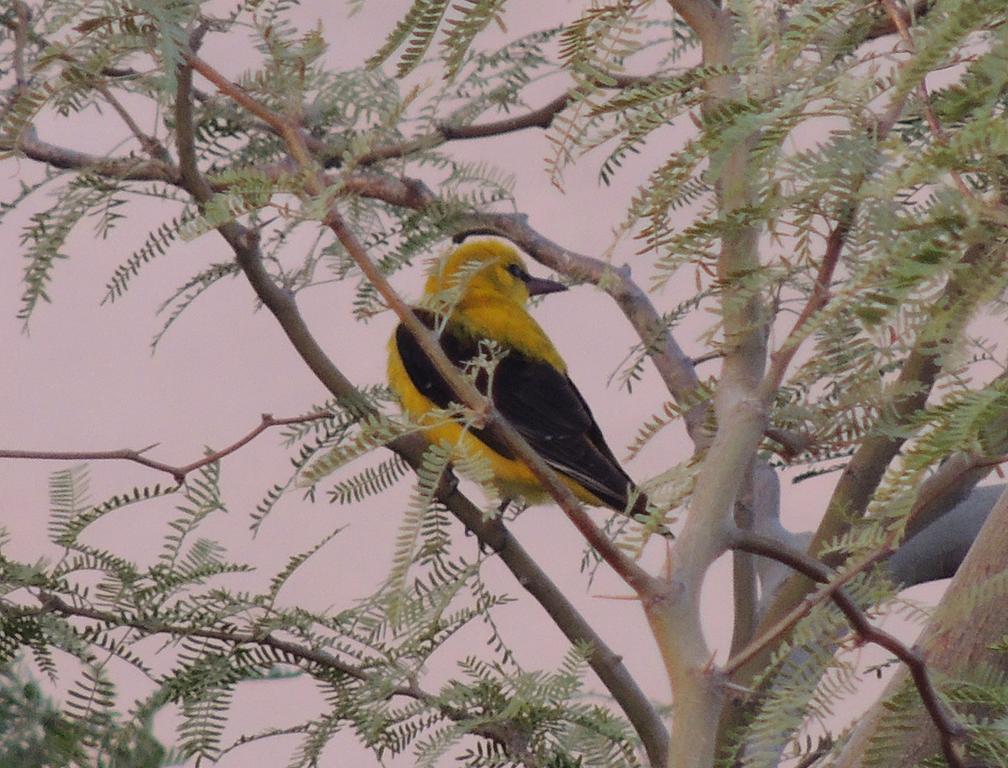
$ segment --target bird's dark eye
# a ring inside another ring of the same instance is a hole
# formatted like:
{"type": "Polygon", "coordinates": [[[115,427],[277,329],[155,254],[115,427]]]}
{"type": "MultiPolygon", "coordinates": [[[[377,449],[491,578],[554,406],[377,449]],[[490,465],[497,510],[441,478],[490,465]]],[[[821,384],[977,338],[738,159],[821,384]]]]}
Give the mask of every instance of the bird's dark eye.
{"type": "Polygon", "coordinates": [[[525,282],[529,281],[530,277],[519,265],[513,263],[506,266],[506,271],[516,278],[525,282]]]}

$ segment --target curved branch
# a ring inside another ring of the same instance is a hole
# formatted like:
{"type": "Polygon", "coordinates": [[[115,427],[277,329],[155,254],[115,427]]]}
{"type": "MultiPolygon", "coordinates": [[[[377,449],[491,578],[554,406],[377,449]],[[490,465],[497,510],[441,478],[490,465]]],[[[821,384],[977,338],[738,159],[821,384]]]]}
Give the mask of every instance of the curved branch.
{"type": "Polygon", "coordinates": [[[704,47],[716,45],[724,31],[720,23],[721,11],[716,4],[708,0],[668,0],[671,7],[697,35],[704,47]]]}
{"type": "MultiPolygon", "coordinates": [[[[967,768],[958,749],[967,731],[941,699],[933,683],[924,654],[919,649],[909,647],[891,634],[873,625],[864,612],[842,588],[839,581],[833,584],[831,568],[798,550],[792,549],[778,541],[744,531],[737,531],[733,538],[732,547],[784,563],[813,581],[831,585],[826,591],[861,639],[878,645],[891,653],[906,665],[928,714],[939,734],[943,755],[950,768],[967,768]]],[[[861,572],[886,555],[884,550],[847,571],[855,573],[861,572]]]]}
{"type": "MultiPolygon", "coordinates": [[[[360,166],[373,164],[384,160],[400,158],[425,149],[432,149],[450,141],[484,138],[507,134],[530,128],[549,128],[557,114],[565,108],[572,98],[571,92],[565,92],[535,110],[494,121],[478,124],[456,125],[449,122],[439,122],[431,133],[401,142],[387,144],[376,147],[355,159],[355,165],[360,166]]],[[[336,156],[325,163],[327,167],[339,166],[341,160],[336,156]]],[[[326,146],[317,148],[313,147],[313,151],[322,150],[322,154],[326,155],[326,146]]]]}
{"type": "Polygon", "coordinates": [[[0,459],[20,459],[74,461],[120,460],[133,462],[152,469],[170,474],[177,484],[181,485],[192,472],[217,461],[235,452],[246,445],[263,432],[271,427],[295,424],[318,420],[330,416],[329,412],[324,412],[295,417],[275,418],[270,414],[262,414],[260,422],[257,426],[227,447],[220,450],[207,453],[203,458],[180,466],[172,465],[149,458],[143,455],[156,446],[156,443],[141,449],[125,449],[98,451],[34,451],[7,449],[0,449],[0,459]]]}

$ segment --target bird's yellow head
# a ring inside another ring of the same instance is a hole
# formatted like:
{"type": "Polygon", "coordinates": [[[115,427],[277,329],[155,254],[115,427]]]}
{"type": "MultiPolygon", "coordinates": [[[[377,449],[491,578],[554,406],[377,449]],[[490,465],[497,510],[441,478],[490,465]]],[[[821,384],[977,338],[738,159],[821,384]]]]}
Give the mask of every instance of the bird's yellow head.
{"type": "Polygon", "coordinates": [[[496,240],[473,240],[462,245],[440,261],[428,278],[424,293],[426,297],[454,294],[452,303],[463,304],[472,301],[491,300],[512,302],[523,307],[531,296],[566,290],[566,286],[554,281],[534,277],[529,274],[522,258],[514,248],[496,240]]]}

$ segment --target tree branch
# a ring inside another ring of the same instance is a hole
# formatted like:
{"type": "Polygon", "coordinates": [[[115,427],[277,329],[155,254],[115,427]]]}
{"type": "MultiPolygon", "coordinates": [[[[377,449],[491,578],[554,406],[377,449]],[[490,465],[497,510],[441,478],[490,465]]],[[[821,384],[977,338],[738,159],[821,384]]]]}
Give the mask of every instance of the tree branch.
{"type": "Polygon", "coordinates": [[[723,32],[723,28],[721,24],[721,10],[711,0],[669,0],[669,4],[672,8],[696,34],[705,48],[715,45],[723,32]]]}
{"type": "MultiPolygon", "coordinates": [[[[877,433],[866,436],[845,468],[831,496],[824,516],[810,545],[810,551],[817,553],[825,543],[841,535],[857,519],[863,516],[873,495],[889,464],[899,452],[906,438],[890,433],[877,433]]],[[[948,319],[939,315],[934,322],[942,325],[923,329],[905,362],[892,388],[901,394],[893,399],[890,418],[897,424],[924,406],[940,371],[942,350],[933,343],[932,339],[946,335],[948,319]]],[[[775,621],[797,603],[812,585],[802,577],[792,577],[768,611],[765,621],[775,621]]],[[[963,290],[962,282],[969,279],[968,270],[958,270],[951,275],[945,288],[944,301],[953,303],[963,290]]],[[[970,246],[963,258],[963,266],[974,266],[985,254],[986,246],[970,246]]],[[[754,672],[756,667],[746,671],[754,672]]]]}
{"type": "MultiPolygon", "coordinates": [[[[558,95],[542,106],[530,111],[488,122],[471,124],[455,124],[450,119],[438,122],[431,133],[404,141],[378,146],[356,158],[354,164],[359,167],[369,165],[383,160],[400,158],[422,150],[431,149],[451,141],[479,139],[509,134],[531,128],[548,129],[556,116],[577,96],[578,90],[574,88],[558,95]]],[[[656,76],[639,76],[609,73],[607,82],[599,86],[611,88],[624,88],[656,79],[656,76]]],[[[309,145],[311,149],[322,156],[332,155],[331,150],[322,144],[315,146],[309,145]]],[[[338,157],[325,162],[326,168],[340,165],[338,157]]]]}
{"type": "Polygon", "coordinates": [[[5,18],[5,25],[12,29],[14,36],[15,48],[13,53],[14,69],[16,80],[15,92],[28,83],[25,62],[25,51],[30,30],[29,26],[31,18],[31,12],[29,6],[22,0],[14,0],[13,5],[13,14],[16,20],[5,18]]]}
{"type": "Polygon", "coordinates": [[[242,448],[267,429],[274,427],[316,421],[332,415],[328,411],[296,417],[276,418],[269,414],[262,414],[260,422],[257,426],[230,445],[220,450],[207,453],[203,458],[181,466],[172,465],[146,457],[144,454],[157,445],[156,443],[141,449],[125,449],[98,451],[34,451],[7,449],[0,449],[0,459],[19,459],[77,461],[119,460],[133,462],[158,471],[170,474],[177,484],[181,485],[189,474],[205,466],[218,461],[242,448]]]}
{"type": "MultiPolygon", "coordinates": [[[[817,272],[811,293],[787,337],[779,349],[772,353],[770,367],[761,385],[761,391],[765,400],[773,397],[783,381],[787,369],[807,334],[805,327],[808,321],[828,303],[833,275],[839,262],[840,256],[856,214],[857,204],[851,203],[847,205],[827,238],[826,247],[817,272]]],[[[860,188],[863,178],[858,178],[852,186],[856,189],[860,188]]]]}
{"type": "MultiPolygon", "coordinates": [[[[839,580],[835,588],[825,590],[847,619],[853,629],[862,640],[878,645],[891,653],[904,663],[909,671],[926,710],[940,736],[942,751],[949,768],[967,768],[959,752],[959,745],[966,736],[966,731],[955,715],[943,702],[933,684],[925,657],[919,649],[908,647],[893,635],[873,625],[858,605],[842,588],[839,580]]],[[[744,531],[738,531],[733,538],[732,547],[782,562],[814,581],[825,584],[831,584],[832,573],[829,567],[800,551],[787,547],[780,542],[744,531]]],[[[888,550],[882,550],[862,564],[852,567],[849,572],[860,572],[887,554],[888,550]]]]}
{"type": "Polygon", "coordinates": [[[128,181],[157,181],[177,185],[180,181],[173,168],[162,161],[130,156],[109,157],[91,154],[59,146],[40,140],[33,127],[27,127],[16,139],[0,137],[0,152],[20,152],[30,159],[64,170],[86,170],[107,178],[128,181]]]}
{"type": "MultiPolygon", "coordinates": [[[[438,489],[437,497],[486,545],[496,551],[524,588],[537,599],[571,642],[588,643],[593,649],[588,662],[627,716],[640,736],[650,759],[656,765],[663,765],[668,747],[668,735],[658,715],[616,655],[518,543],[499,520],[485,520],[482,511],[468,500],[446,476],[438,489]]],[[[263,265],[257,234],[234,223],[222,225],[219,230],[234,250],[238,262],[259,298],[276,318],[295,349],[313,372],[338,400],[362,416],[374,413],[369,404],[322,350],[300,315],[292,293],[276,284],[263,265]]],[[[415,434],[395,440],[389,446],[415,468],[421,465],[427,442],[415,434]]],[[[303,147],[296,145],[300,131],[290,130],[283,124],[284,134],[303,153],[298,162],[305,162],[303,147]]],[[[215,73],[216,79],[231,87],[226,80],[215,73]]],[[[270,114],[274,124],[282,119],[270,114]]]]}
{"type": "MultiPolygon", "coordinates": [[[[982,529],[917,642],[926,651],[930,667],[950,677],[975,682],[979,673],[985,681],[990,675],[1004,675],[1006,670],[1005,655],[1001,647],[1008,630],[1008,615],[995,585],[1003,583],[1008,545],[1008,492],[1002,491],[982,529]]],[[[864,753],[885,723],[892,706],[892,697],[902,691],[906,683],[906,673],[901,670],[890,682],[885,692],[866,715],[859,719],[835,763],[840,768],[851,768],[864,764],[864,753]]],[[[887,752],[897,749],[892,755],[894,765],[922,765],[937,749],[935,730],[925,718],[911,719],[912,714],[904,709],[897,714],[901,721],[898,731],[888,730],[887,752]]],[[[1000,708],[996,703],[972,702],[969,711],[972,721],[981,727],[1000,715],[1000,708]]],[[[983,730],[977,741],[978,758],[984,757],[983,744],[983,730]]],[[[990,765],[991,761],[978,759],[971,764],[978,767],[990,765]]],[[[945,751],[945,740],[943,736],[940,748],[945,751]]]]}
{"type": "MultiPolygon", "coordinates": [[[[257,646],[278,652],[288,661],[302,668],[315,666],[365,683],[386,682],[356,666],[343,661],[329,652],[279,638],[269,633],[243,632],[235,630],[218,630],[187,626],[149,619],[124,620],[123,616],[87,607],[72,605],[53,593],[43,591],[35,596],[41,605],[41,610],[29,610],[0,601],[0,614],[11,617],[20,617],[26,614],[51,613],[67,618],[75,617],[97,621],[112,627],[126,627],[137,630],[148,636],[166,634],[175,637],[192,637],[220,641],[236,646],[257,646]]],[[[417,700],[432,707],[448,719],[458,722],[479,720],[481,716],[441,703],[437,696],[422,689],[414,682],[392,687],[385,696],[389,699],[398,696],[417,700]]],[[[510,748],[516,744],[521,725],[513,722],[472,725],[467,732],[492,740],[510,748]]],[[[514,750],[520,753],[515,756],[530,768],[537,768],[539,763],[534,756],[522,750],[514,750]]]]}
{"type": "MultiPolygon", "coordinates": [[[[396,293],[384,275],[372,262],[334,206],[323,221],[335,234],[351,257],[418,342],[422,350],[449,385],[452,391],[532,472],[586,539],[624,580],[641,595],[660,590],[656,580],[623,552],[595,525],[573,493],[519,433],[448,359],[434,334],[421,323],[412,310],[396,293]]],[[[304,140],[299,126],[265,107],[194,54],[187,54],[186,58],[191,67],[212,82],[219,90],[272,127],[284,138],[290,153],[306,175],[305,186],[312,195],[322,195],[326,187],[319,168],[304,140]]]]}
{"type": "MultiPolygon", "coordinates": [[[[729,677],[745,666],[753,659],[761,656],[766,649],[775,647],[781,640],[787,637],[801,619],[805,618],[819,604],[835,598],[836,593],[852,580],[885,557],[888,552],[882,551],[843,571],[835,578],[826,570],[828,577],[821,580],[815,577],[823,586],[811,592],[783,618],[741,649],[733,653],[722,668],[722,673],[729,677]]],[[[794,566],[795,555],[800,553],[811,563],[818,562],[780,540],[755,533],[740,531],[734,536],[732,548],[752,554],[757,554],[796,570],[801,570],[794,566]],[[773,550],[776,554],[768,554],[764,551],[755,552],[756,547],[768,551],[773,550]],[[779,553],[788,553],[792,556],[787,558],[779,553]]]]}
{"type": "MultiPolygon", "coordinates": [[[[530,128],[548,128],[556,115],[566,107],[573,95],[566,91],[535,110],[494,121],[478,124],[456,125],[449,122],[440,122],[431,133],[401,142],[382,145],[374,148],[355,159],[355,166],[365,166],[385,160],[400,158],[425,149],[432,149],[449,141],[479,139],[507,134],[530,128]]],[[[339,165],[338,158],[326,162],[327,167],[339,165]]]]}

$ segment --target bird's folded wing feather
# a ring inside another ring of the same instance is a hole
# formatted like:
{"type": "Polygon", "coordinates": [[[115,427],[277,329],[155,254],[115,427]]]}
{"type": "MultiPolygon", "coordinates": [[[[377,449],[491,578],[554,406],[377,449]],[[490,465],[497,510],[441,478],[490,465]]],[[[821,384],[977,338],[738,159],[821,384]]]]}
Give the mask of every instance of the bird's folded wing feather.
{"type": "MultiPolygon", "coordinates": [[[[496,408],[555,470],[573,479],[611,508],[623,510],[631,480],[623,471],[607,445],[583,397],[566,374],[545,361],[536,360],[514,349],[505,348],[503,357],[497,362],[491,377],[482,371],[476,380],[477,388],[486,395],[488,380],[492,377],[492,399],[496,408]]],[[[425,355],[411,333],[401,324],[396,332],[396,346],[407,373],[418,390],[439,407],[447,407],[456,400],[448,384],[425,355]]],[[[478,340],[459,332],[450,322],[440,334],[440,345],[452,363],[460,367],[479,354],[478,340]]],[[[473,434],[489,447],[506,458],[514,458],[513,453],[487,429],[472,429],[473,434]]],[[[416,313],[427,326],[434,328],[434,314],[420,310],[416,313]]]]}

